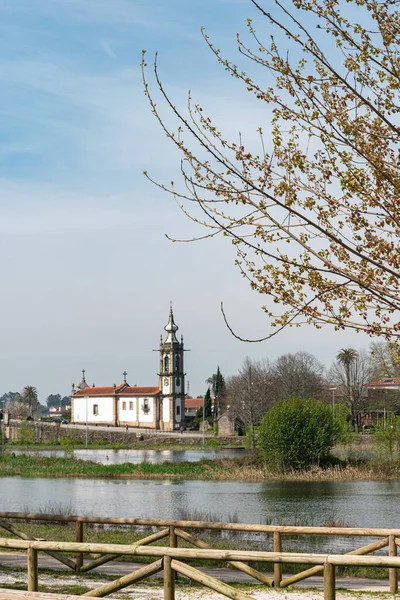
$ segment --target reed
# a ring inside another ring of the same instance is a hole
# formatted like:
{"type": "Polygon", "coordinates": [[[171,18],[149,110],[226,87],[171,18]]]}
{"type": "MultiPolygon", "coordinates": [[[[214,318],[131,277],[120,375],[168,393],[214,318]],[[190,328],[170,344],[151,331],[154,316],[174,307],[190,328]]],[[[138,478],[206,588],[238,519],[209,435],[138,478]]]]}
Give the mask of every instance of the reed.
{"type": "Polygon", "coordinates": [[[325,467],[314,466],[304,471],[297,470],[277,472],[251,459],[219,459],[215,460],[205,459],[195,463],[191,462],[154,464],[146,462],[139,464],[128,463],[108,465],[66,457],[51,457],[20,455],[14,456],[7,454],[0,457],[0,477],[12,476],[69,477],[153,479],[171,478],[191,480],[231,480],[252,482],[286,480],[291,481],[337,481],[374,480],[396,480],[400,478],[400,461],[396,459],[390,460],[376,460],[356,465],[346,463],[325,467]]]}

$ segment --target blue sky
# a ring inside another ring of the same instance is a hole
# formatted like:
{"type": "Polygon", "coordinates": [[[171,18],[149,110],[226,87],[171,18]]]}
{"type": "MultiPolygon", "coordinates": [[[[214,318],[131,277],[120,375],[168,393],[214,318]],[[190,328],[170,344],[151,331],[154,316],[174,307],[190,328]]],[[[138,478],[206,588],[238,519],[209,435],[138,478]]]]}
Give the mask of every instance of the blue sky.
{"type": "Polygon", "coordinates": [[[249,0],[146,0],[0,0],[0,265],[2,281],[0,393],[19,390],[26,385],[36,385],[43,403],[49,393],[68,394],[72,383],[78,383],[81,369],[86,368],[89,383],[105,384],[119,383],[126,368],[130,384],[153,385],[157,382],[158,357],[152,352],[167,321],[170,299],[174,305],[176,320],[189,348],[186,367],[192,395],[205,392],[205,380],[219,366],[225,375],[234,374],[245,356],[274,358],[287,351],[308,350],[329,366],[336,352],[345,345],[366,346],[369,340],[349,333],[319,332],[311,328],[293,329],[261,345],[245,345],[233,339],[225,327],[219,310],[221,300],[238,334],[260,337],[269,327],[259,308],[266,300],[251,292],[234,266],[234,250],[225,239],[185,245],[169,243],[164,234],[179,238],[199,233],[169,197],[150,184],[142,174],[145,169],[158,180],[167,182],[178,177],[179,159],[152,116],[143,92],[140,74],[141,50],[147,48],[149,60],[157,50],[161,75],[178,106],[184,106],[188,88],[230,134],[240,130],[251,139],[259,125],[268,126],[268,110],[251,104],[239,85],[221,70],[199,34],[202,25],[221,48],[233,57],[236,31],[245,31],[245,19],[256,16],[249,0]]]}

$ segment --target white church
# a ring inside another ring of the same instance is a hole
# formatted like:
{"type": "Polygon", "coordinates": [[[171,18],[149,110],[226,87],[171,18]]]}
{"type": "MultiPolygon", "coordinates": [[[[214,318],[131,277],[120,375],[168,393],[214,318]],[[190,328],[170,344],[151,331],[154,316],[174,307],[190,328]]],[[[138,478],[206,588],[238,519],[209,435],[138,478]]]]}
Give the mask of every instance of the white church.
{"type": "Polygon", "coordinates": [[[101,425],[128,426],[167,431],[180,429],[184,416],[185,383],[184,362],[184,348],[183,335],[179,342],[176,336],[178,327],[175,323],[171,305],[168,323],[164,328],[167,333],[166,340],[161,334],[159,352],[160,367],[159,376],[159,385],[147,387],[141,386],[130,386],[127,380],[127,373],[123,372],[124,380],[120,385],[106,386],[89,386],[86,381],[84,369],[82,380],[77,387],[72,386],[71,401],[71,422],[78,424],[87,423],[101,425]]]}

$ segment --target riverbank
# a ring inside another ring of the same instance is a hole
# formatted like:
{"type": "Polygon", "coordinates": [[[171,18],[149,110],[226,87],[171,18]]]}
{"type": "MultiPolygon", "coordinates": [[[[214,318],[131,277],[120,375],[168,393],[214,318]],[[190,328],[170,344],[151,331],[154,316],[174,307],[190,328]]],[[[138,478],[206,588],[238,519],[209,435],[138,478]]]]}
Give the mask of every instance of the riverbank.
{"type": "Polygon", "coordinates": [[[179,438],[168,438],[154,442],[154,438],[144,439],[140,441],[123,443],[91,442],[86,446],[85,442],[71,444],[67,439],[57,443],[32,443],[8,442],[6,446],[6,451],[9,455],[15,450],[22,450],[27,452],[42,451],[60,451],[71,452],[74,450],[82,450],[86,449],[93,450],[168,450],[176,451],[193,450],[239,449],[244,449],[243,442],[238,443],[221,441],[217,438],[210,438],[206,439],[204,445],[201,439],[196,439],[185,436],[179,438]]]}
{"type": "Polygon", "coordinates": [[[147,462],[137,464],[129,463],[105,465],[89,461],[85,461],[70,457],[36,456],[4,454],[0,458],[0,477],[18,476],[23,477],[81,478],[166,479],[262,482],[284,480],[293,481],[360,481],[364,480],[375,481],[400,479],[400,461],[372,461],[361,465],[341,464],[326,468],[313,467],[306,471],[293,471],[282,473],[277,473],[258,463],[250,457],[229,459],[203,459],[198,462],[189,462],[152,464],[147,462]]]}

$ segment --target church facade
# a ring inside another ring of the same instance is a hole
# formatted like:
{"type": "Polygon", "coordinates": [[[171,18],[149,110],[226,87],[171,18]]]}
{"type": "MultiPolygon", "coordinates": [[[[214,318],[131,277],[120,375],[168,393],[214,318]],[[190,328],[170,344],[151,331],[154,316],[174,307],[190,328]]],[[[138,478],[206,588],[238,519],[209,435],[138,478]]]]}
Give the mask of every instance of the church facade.
{"type": "Polygon", "coordinates": [[[130,386],[127,380],[127,372],[123,373],[124,379],[121,384],[109,386],[89,386],[86,381],[84,369],[82,380],[77,387],[73,385],[71,396],[71,422],[78,424],[90,424],[120,426],[128,426],[166,431],[171,431],[181,428],[184,416],[185,386],[184,357],[184,347],[183,336],[178,340],[175,334],[178,330],[171,306],[168,323],[164,328],[167,334],[165,340],[161,334],[159,349],[159,386],[130,386]]]}

